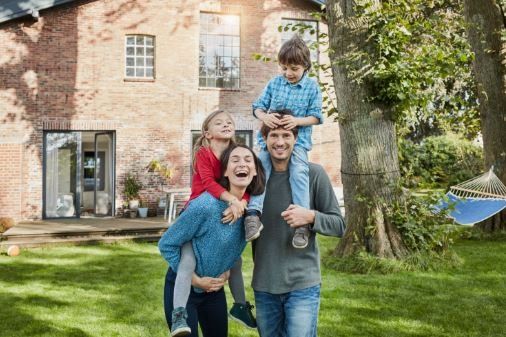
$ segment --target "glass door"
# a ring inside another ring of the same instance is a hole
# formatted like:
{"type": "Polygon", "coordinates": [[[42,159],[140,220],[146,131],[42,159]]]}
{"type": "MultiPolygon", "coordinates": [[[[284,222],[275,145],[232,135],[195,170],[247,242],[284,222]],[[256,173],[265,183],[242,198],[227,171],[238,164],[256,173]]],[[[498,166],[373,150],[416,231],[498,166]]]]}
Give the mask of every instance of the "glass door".
{"type": "Polygon", "coordinates": [[[45,160],[44,171],[45,175],[44,184],[44,218],[70,218],[79,216],[79,193],[80,189],[81,143],[81,132],[50,132],[45,134],[45,141],[44,156],[45,160]]]}
{"type": "Polygon", "coordinates": [[[115,188],[114,183],[114,139],[112,133],[95,133],[94,150],[94,170],[93,174],[94,196],[94,212],[95,216],[112,216],[114,208],[114,192],[115,188]]]}

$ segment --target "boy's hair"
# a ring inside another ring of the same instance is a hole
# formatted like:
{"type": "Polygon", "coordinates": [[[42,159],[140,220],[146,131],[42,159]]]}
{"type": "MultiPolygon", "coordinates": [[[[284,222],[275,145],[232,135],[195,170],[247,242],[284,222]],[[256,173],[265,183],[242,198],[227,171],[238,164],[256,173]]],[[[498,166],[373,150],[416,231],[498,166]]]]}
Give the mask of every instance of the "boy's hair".
{"type": "MultiPolygon", "coordinates": [[[[202,147],[209,147],[210,145],[209,140],[205,137],[205,133],[208,131],[210,122],[218,115],[223,113],[227,115],[232,121],[236,125],[231,115],[227,112],[223,110],[215,110],[208,115],[203,122],[201,128],[201,134],[194,144],[193,151],[193,166],[195,166],[196,154],[202,147]]],[[[230,146],[235,145],[235,136],[230,141],[230,146]]]]}
{"type": "MultiPolygon", "coordinates": [[[[293,112],[289,109],[284,109],[280,110],[270,110],[269,113],[276,113],[280,115],[275,117],[281,120],[285,115],[289,115],[293,116],[293,112]]],[[[270,131],[275,129],[282,128],[284,126],[280,126],[276,128],[271,128],[264,124],[262,124],[260,131],[262,136],[266,139],[270,131]]],[[[290,130],[293,134],[296,139],[298,135],[298,128],[297,126],[290,130]]]]}
{"type": "Polygon", "coordinates": [[[252,154],[256,169],[256,175],[248,186],[246,192],[252,195],[259,195],[263,193],[265,189],[266,180],[264,170],[261,162],[256,155],[252,149],[245,145],[241,144],[237,144],[230,146],[222,153],[220,160],[221,166],[221,177],[219,183],[225,188],[229,191],[230,183],[228,178],[224,176],[224,174],[227,168],[231,153],[236,148],[240,147],[248,149],[252,154]]]}
{"type": "Polygon", "coordinates": [[[302,65],[306,71],[311,68],[311,60],[310,53],[309,49],[306,44],[298,34],[294,34],[294,36],[283,44],[280,49],[278,55],[278,62],[284,65],[290,65],[288,64],[298,65],[302,65]]]}

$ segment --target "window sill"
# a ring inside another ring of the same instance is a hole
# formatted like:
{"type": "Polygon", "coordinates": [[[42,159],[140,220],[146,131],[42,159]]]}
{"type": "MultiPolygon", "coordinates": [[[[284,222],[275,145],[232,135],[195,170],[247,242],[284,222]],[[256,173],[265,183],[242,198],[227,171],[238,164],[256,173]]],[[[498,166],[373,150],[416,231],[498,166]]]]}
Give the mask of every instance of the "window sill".
{"type": "Polygon", "coordinates": [[[126,82],[155,82],[155,78],[124,78],[123,81],[126,82]]]}
{"type": "Polygon", "coordinates": [[[199,87],[198,90],[201,91],[217,91],[234,92],[239,92],[242,90],[239,88],[222,88],[204,87],[199,87]]]}

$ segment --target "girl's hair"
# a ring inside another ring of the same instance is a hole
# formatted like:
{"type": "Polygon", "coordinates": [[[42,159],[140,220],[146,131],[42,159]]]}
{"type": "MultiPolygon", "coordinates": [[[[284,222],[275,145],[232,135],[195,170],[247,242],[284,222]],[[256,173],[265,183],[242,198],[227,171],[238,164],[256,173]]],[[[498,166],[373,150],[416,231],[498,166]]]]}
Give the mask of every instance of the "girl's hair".
{"type": "MultiPolygon", "coordinates": [[[[195,143],[193,147],[193,161],[192,165],[195,166],[196,154],[202,147],[210,147],[210,141],[205,137],[205,133],[209,130],[209,125],[214,118],[218,115],[223,113],[227,115],[231,119],[235,127],[235,123],[231,115],[227,112],[223,110],[215,110],[208,115],[205,119],[202,124],[201,130],[201,134],[195,143]]],[[[230,141],[230,146],[228,147],[235,145],[235,137],[232,137],[230,141]]]]}
{"type": "Polygon", "coordinates": [[[290,64],[303,66],[305,70],[309,70],[311,67],[311,62],[310,51],[306,44],[301,37],[296,33],[292,38],[285,42],[281,47],[278,54],[278,62],[284,65],[290,65],[290,64]]]}
{"type": "Polygon", "coordinates": [[[229,146],[222,154],[220,159],[221,163],[221,172],[222,174],[219,183],[225,188],[229,191],[230,183],[228,178],[224,176],[224,174],[227,168],[230,156],[234,149],[240,147],[248,149],[252,153],[257,175],[256,175],[248,186],[246,190],[250,195],[259,195],[263,193],[265,189],[265,179],[266,181],[264,170],[261,162],[251,148],[245,145],[239,144],[234,144],[233,146],[229,146]]]}

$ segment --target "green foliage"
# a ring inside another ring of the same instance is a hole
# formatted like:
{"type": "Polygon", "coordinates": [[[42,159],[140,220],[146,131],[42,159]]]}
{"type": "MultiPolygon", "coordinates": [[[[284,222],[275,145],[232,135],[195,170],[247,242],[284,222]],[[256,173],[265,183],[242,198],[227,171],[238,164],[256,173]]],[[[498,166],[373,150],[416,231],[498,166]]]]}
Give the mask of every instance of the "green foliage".
{"type": "Polygon", "coordinates": [[[477,145],[454,134],[449,134],[441,136],[428,137],[418,144],[406,139],[399,139],[399,163],[404,182],[408,186],[414,187],[418,186],[427,187],[442,187],[446,188],[450,186],[469,179],[481,173],[483,166],[483,150],[477,145]]]}
{"type": "Polygon", "coordinates": [[[137,199],[139,196],[139,192],[142,188],[142,184],[138,181],[137,177],[134,176],[130,174],[127,174],[127,175],[124,182],[124,188],[123,192],[125,196],[128,200],[137,199]]]}
{"type": "Polygon", "coordinates": [[[433,205],[437,205],[438,201],[446,197],[441,193],[431,193],[426,196],[416,196],[410,195],[402,200],[389,205],[387,209],[387,215],[388,221],[394,224],[400,232],[403,242],[411,253],[419,253],[429,252],[439,254],[446,252],[453,243],[459,232],[459,227],[452,225],[445,211],[434,213],[433,205]]]}
{"type": "Polygon", "coordinates": [[[372,255],[364,251],[356,255],[344,258],[337,258],[330,253],[323,258],[323,263],[326,268],[342,272],[353,274],[380,274],[385,275],[403,272],[430,271],[438,271],[446,269],[453,269],[462,265],[463,261],[454,251],[450,250],[441,253],[429,252],[416,252],[401,260],[382,258],[372,255]]]}
{"type": "Polygon", "coordinates": [[[471,139],[479,130],[479,119],[474,80],[471,73],[471,63],[474,56],[466,38],[464,18],[461,14],[461,1],[447,0],[401,0],[383,1],[379,6],[375,1],[363,0],[357,2],[358,19],[367,22],[369,45],[370,49],[351,53],[343,61],[347,63],[355,80],[365,84],[370,91],[370,99],[392,108],[391,118],[398,123],[400,135],[415,133],[420,126],[465,133],[471,139]]]}

